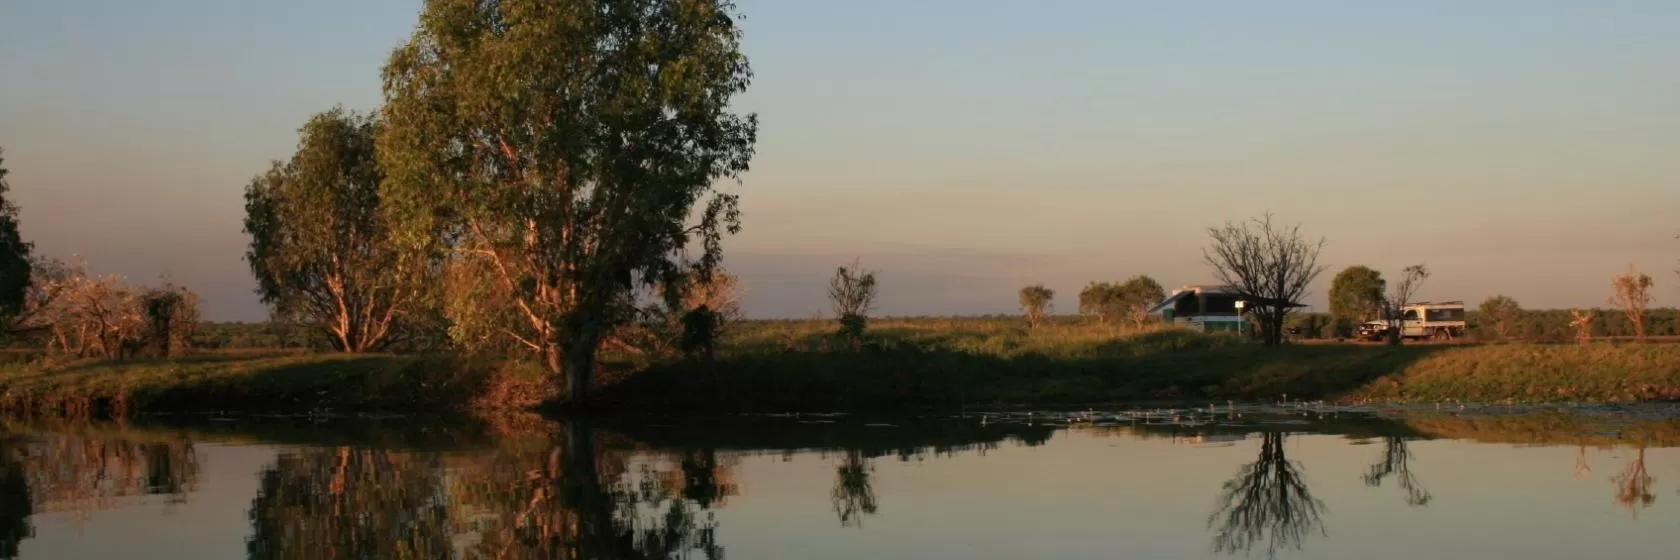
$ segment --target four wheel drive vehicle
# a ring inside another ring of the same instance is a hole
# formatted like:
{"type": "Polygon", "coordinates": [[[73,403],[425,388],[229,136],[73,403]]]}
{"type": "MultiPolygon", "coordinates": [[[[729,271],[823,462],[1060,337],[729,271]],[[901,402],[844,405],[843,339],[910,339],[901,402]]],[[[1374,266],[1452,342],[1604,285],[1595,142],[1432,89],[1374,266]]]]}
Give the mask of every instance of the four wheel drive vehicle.
{"type": "MultiPolygon", "coordinates": [[[[1425,302],[1409,304],[1400,309],[1401,338],[1446,340],[1464,336],[1467,330],[1464,304],[1458,300],[1449,302],[1425,302]]],[[[1372,340],[1380,340],[1388,336],[1388,331],[1393,325],[1390,321],[1376,320],[1360,325],[1358,334],[1361,339],[1372,340]]]]}

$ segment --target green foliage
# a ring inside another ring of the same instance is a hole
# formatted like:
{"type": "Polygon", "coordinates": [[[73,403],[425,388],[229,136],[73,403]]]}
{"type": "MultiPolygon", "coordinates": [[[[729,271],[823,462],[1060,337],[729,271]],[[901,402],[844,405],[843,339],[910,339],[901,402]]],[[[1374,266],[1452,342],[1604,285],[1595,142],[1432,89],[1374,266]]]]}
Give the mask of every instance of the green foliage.
{"type": "Polygon", "coordinates": [[[867,328],[868,322],[868,317],[860,314],[846,314],[839,317],[840,328],[838,334],[844,338],[855,342],[860,341],[867,328]]]}
{"type": "Polygon", "coordinates": [[[199,298],[196,293],[182,286],[167,283],[163,286],[147,289],[139,297],[139,305],[147,326],[146,336],[151,342],[158,356],[165,358],[190,348],[194,331],[200,321],[199,298]]]}
{"type": "Polygon", "coordinates": [[[1286,323],[1286,329],[1292,337],[1297,337],[1309,339],[1317,339],[1336,338],[1339,332],[1335,320],[1331,314],[1321,313],[1291,313],[1286,323]]]}
{"type": "Polygon", "coordinates": [[[1147,275],[1136,275],[1118,287],[1118,299],[1122,307],[1132,320],[1135,327],[1141,327],[1147,319],[1149,309],[1166,298],[1165,291],[1159,283],[1147,275]]]}
{"type": "Polygon", "coordinates": [[[1509,338],[1513,335],[1521,333],[1518,329],[1523,310],[1515,299],[1502,295],[1495,295],[1483,301],[1478,309],[1482,324],[1492,327],[1492,331],[1501,339],[1509,338]]]}
{"type": "Polygon", "coordinates": [[[312,117],[301,129],[298,150],[287,162],[275,162],[268,172],[253,179],[246,190],[245,230],[251,237],[247,257],[263,300],[279,315],[295,317],[330,332],[343,352],[363,352],[384,348],[417,317],[428,283],[436,279],[435,265],[419,253],[404,253],[390,238],[389,226],[381,213],[380,185],[384,178],[375,158],[375,139],[380,126],[375,118],[335,109],[312,117]]]}
{"type": "Polygon", "coordinates": [[[1091,282],[1079,293],[1079,313],[1096,317],[1099,323],[1107,324],[1118,315],[1120,310],[1118,286],[1107,282],[1091,282]]]}
{"type": "Polygon", "coordinates": [[[1146,322],[1148,309],[1165,298],[1164,290],[1156,281],[1145,275],[1138,275],[1121,284],[1102,282],[1094,282],[1087,285],[1080,293],[1080,313],[1096,316],[1100,323],[1106,324],[1121,318],[1129,319],[1135,327],[1140,327],[1146,322]]]}
{"type": "Polygon", "coordinates": [[[828,293],[831,304],[840,322],[840,335],[850,340],[856,341],[860,339],[867,326],[867,315],[872,310],[878,291],[876,282],[875,271],[862,269],[860,263],[854,260],[850,265],[837,268],[835,275],[831,280],[828,293]]]}
{"type": "Polygon", "coordinates": [[[279,322],[201,322],[195,328],[191,341],[193,347],[210,351],[248,350],[280,351],[285,350],[331,350],[333,344],[325,332],[319,329],[279,322]]]}
{"type": "Polygon", "coordinates": [[[10,187],[6,177],[8,172],[4,165],[3,151],[0,151],[0,330],[9,330],[11,320],[23,311],[31,279],[31,259],[32,245],[22,239],[18,223],[18,209],[7,197],[10,187]]]}
{"type": "Polygon", "coordinates": [[[681,345],[682,352],[690,356],[703,356],[709,358],[713,355],[719,322],[718,314],[705,305],[702,305],[683,314],[682,318],[683,330],[681,345]]]}
{"type": "Polygon", "coordinates": [[[1335,327],[1341,336],[1350,336],[1357,325],[1380,317],[1382,305],[1386,290],[1386,282],[1379,271],[1360,265],[1347,267],[1333,278],[1329,296],[1331,316],[1336,323],[1335,327]]]}
{"type": "Polygon", "coordinates": [[[1019,303],[1028,320],[1029,326],[1036,327],[1042,322],[1045,316],[1052,308],[1054,296],[1054,291],[1040,284],[1024,287],[1019,291],[1019,303]]]}
{"type": "MultiPolygon", "coordinates": [[[[1521,310],[1507,327],[1510,337],[1531,341],[1550,342],[1563,342],[1573,340],[1576,333],[1571,324],[1572,317],[1569,310],[1521,310]]],[[[1636,331],[1633,324],[1625,315],[1614,310],[1598,310],[1589,334],[1594,337],[1636,337],[1636,331]]],[[[1668,337],[1680,336],[1680,311],[1673,308],[1654,308],[1645,311],[1646,335],[1668,337]]],[[[1496,319],[1478,310],[1469,313],[1467,319],[1473,330],[1486,339],[1497,335],[1496,319]]]]}
{"type": "Polygon", "coordinates": [[[384,73],[386,131],[380,138],[380,161],[389,176],[383,194],[400,226],[398,238],[415,245],[444,239],[456,259],[486,262],[469,268],[500,292],[485,304],[500,306],[487,321],[497,328],[476,330],[460,344],[513,343],[541,357],[546,367],[567,377],[569,399],[584,400],[602,337],[634,316],[623,309],[637,283],[653,286],[682,274],[686,265],[706,269],[719,262],[722,236],[738,230],[737,197],[714,188],[718,181],[747,171],[756,135],[756,116],[732,113],[731,100],[746,89],[751,77],[732,3],[721,0],[590,1],[576,0],[485,1],[438,0],[426,3],[413,37],[393,52],[384,73]],[[702,253],[691,261],[684,254],[693,245],[702,253]]]}

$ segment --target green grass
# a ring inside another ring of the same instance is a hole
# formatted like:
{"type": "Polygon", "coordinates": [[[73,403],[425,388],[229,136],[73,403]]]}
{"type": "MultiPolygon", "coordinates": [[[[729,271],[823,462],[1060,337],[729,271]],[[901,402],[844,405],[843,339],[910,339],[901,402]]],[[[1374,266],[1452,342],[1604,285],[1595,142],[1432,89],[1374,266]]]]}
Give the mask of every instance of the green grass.
{"type": "Polygon", "coordinates": [[[1586,345],[1508,344],[1387,346],[1323,343],[1267,348],[1233,337],[1159,328],[1129,333],[1066,318],[1033,330],[1017,318],[884,320],[871,323],[869,340],[857,348],[833,337],[834,323],[817,321],[750,322],[736,327],[713,364],[690,362],[656,364],[603,392],[602,398],[619,407],[643,406],[711,410],[811,410],[1083,405],[1136,401],[1323,399],[1343,401],[1614,402],[1680,399],[1680,344],[1597,343],[1586,345]]]}
{"type": "Polygon", "coordinates": [[[1680,401],[1680,343],[1622,343],[1560,344],[1518,344],[1451,347],[1431,354],[1395,372],[1389,373],[1354,392],[1350,398],[1384,401],[1422,401],[1459,400],[1533,402],[1593,401],[1597,402],[1680,401]]]}

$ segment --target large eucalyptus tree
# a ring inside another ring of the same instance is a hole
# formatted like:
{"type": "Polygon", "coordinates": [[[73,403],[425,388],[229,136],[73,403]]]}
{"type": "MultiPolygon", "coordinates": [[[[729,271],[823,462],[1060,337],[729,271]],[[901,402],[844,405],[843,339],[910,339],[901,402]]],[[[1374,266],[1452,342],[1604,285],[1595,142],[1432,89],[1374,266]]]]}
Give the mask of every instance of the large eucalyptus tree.
{"type": "Polygon", "coordinates": [[[609,330],[631,317],[624,305],[637,286],[656,286],[676,280],[689,266],[707,271],[719,261],[721,236],[738,230],[737,197],[714,186],[747,170],[756,135],[756,116],[736,113],[730,103],[751,81],[734,6],[727,0],[429,0],[413,37],[394,51],[385,70],[385,130],[380,143],[381,162],[388,175],[383,193],[404,240],[418,244],[440,239],[449,250],[453,293],[473,296],[448,306],[457,342],[469,345],[511,342],[528,349],[564,380],[568,402],[583,403],[591,384],[596,351],[609,330]]]}

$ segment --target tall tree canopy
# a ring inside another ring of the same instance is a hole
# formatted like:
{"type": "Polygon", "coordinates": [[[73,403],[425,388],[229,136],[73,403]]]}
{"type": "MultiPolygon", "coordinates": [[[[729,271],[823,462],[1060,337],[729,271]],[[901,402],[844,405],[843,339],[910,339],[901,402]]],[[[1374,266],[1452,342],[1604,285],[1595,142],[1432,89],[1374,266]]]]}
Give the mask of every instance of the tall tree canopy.
{"type": "Polygon", "coordinates": [[[1336,327],[1342,334],[1353,326],[1379,317],[1386,289],[1386,282],[1379,271],[1360,265],[1355,265],[1342,270],[1332,280],[1329,299],[1331,314],[1336,323],[1336,327]]]}
{"type": "Polygon", "coordinates": [[[391,340],[393,328],[421,297],[431,264],[421,259],[409,258],[391,242],[387,224],[381,213],[379,187],[383,177],[374,154],[378,123],[374,117],[335,109],[312,117],[301,129],[298,150],[287,162],[276,162],[270,171],[253,179],[246,190],[245,230],[251,237],[247,259],[256,278],[262,299],[283,315],[296,316],[329,330],[338,348],[349,353],[378,350],[391,340]]]}
{"type": "Polygon", "coordinates": [[[715,189],[717,181],[747,171],[756,135],[756,116],[733,113],[729,101],[747,88],[751,77],[733,4],[727,0],[429,0],[412,39],[394,51],[385,70],[385,128],[379,158],[389,176],[383,192],[406,242],[442,239],[451,250],[451,261],[485,296],[475,309],[451,305],[454,314],[472,313],[466,324],[494,325],[457,338],[471,345],[511,340],[537,354],[551,371],[565,376],[569,401],[582,403],[590,385],[596,351],[607,331],[628,319],[624,304],[637,285],[653,286],[679,276],[687,266],[707,271],[719,261],[721,236],[738,230],[737,196],[715,189]],[[686,254],[691,245],[700,248],[698,259],[686,254]]]}
{"type": "Polygon", "coordinates": [[[18,208],[8,199],[9,187],[6,177],[8,172],[4,166],[4,153],[0,150],[0,327],[9,326],[11,321],[23,308],[30,283],[31,269],[30,255],[32,248],[31,244],[23,240],[18,227],[18,208]]]}

